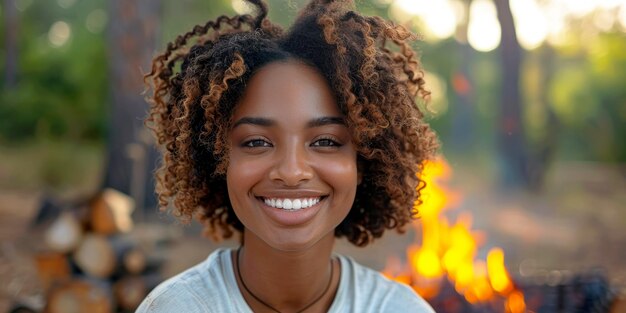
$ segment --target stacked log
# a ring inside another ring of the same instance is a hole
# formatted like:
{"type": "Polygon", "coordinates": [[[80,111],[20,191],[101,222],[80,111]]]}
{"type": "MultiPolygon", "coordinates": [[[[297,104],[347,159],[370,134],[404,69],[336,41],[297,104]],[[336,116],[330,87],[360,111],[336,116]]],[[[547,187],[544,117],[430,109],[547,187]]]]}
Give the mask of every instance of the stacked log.
{"type": "Polygon", "coordinates": [[[112,189],[106,189],[98,194],[84,205],[73,208],[60,210],[46,226],[43,235],[44,248],[35,254],[34,259],[42,286],[46,294],[44,313],[69,312],[133,312],[150,290],[162,280],[158,272],[160,259],[150,256],[142,244],[132,236],[133,222],[131,215],[134,209],[134,204],[131,197],[112,189]]]}

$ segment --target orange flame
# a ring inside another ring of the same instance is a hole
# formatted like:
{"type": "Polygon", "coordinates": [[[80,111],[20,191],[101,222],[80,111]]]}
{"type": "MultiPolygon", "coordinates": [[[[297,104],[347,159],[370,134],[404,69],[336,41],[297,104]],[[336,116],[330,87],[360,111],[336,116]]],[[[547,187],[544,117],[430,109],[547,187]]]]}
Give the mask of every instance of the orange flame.
{"type": "Polygon", "coordinates": [[[450,179],[451,169],[443,160],[435,162],[429,162],[424,165],[420,178],[426,182],[425,188],[421,190],[423,204],[416,203],[414,208],[420,212],[420,220],[413,225],[419,234],[421,229],[421,244],[413,244],[407,248],[408,271],[400,272],[399,259],[390,260],[382,273],[388,277],[411,286],[426,299],[436,297],[444,279],[448,279],[454,286],[456,291],[471,303],[487,302],[499,298],[505,300],[504,308],[507,313],[520,313],[526,311],[523,293],[516,288],[504,264],[504,251],[499,248],[492,248],[489,252],[486,261],[476,259],[478,248],[484,241],[484,236],[479,232],[471,231],[472,217],[467,213],[461,213],[456,221],[452,224],[442,215],[443,211],[455,205],[459,198],[458,194],[441,186],[438,181],[450,179]]]}

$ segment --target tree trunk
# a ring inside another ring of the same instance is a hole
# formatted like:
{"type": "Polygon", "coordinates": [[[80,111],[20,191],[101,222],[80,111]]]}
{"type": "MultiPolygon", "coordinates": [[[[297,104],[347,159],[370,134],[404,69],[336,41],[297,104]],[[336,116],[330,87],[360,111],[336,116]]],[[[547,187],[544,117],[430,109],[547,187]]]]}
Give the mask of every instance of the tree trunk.
{"type": "Polygon", "coordinates": [[[106,170],[103,188],[109,187],[130,195],[135,199],[139,219],[143,216],[142,211],[146,209],[153,209],[156,204],[152,174],[156,161],[156,153],[142,121],[149,107],[141,93],[144,89],[142,72],[147,72],[156,46],[161,5],[161,0],[112,0],[108,3],[111,19],[108,30],[111,89],[111,103],[106,170]]]}
{"type": "Polygon", "coordinates": [[[553,48],[548,46],[543,46],[539,52],[539,67],[541,72],[539,85],[541,89],[539,91],[539,100],[543,107],[543,112],[546,116],[546,121],[542,128],[542,135],[533,145],[532,153],[529,157],[528,166],[529,172],[530,186],[531,190],[538,191],[543,188],[546,172],[551,164],[557,149],[559,132],[561,127],[558,119],[549,99],[549,87],[553,78],[555,63],[555,52],[553,48]]]}
{"type": "Polygon", "coordinates": [[[524,129],[522,121],[521,110],[520,77],[520,71],[522,55],[522,50],[516,36],[514,21],[508,0],[495,0],[498,18],[502,29],[502,38],[500,50],[502,75],[502,82],[500,99],[501,107],[498,132],[497,136],[498,140],[497,144],[502,163],[502,185],[506,187],[528,187],[529,179],[527,167],[528,163],[524,129]]]}
{"type": "Polygon", "coordinates": [[[467,33],[469,18],[469,8],[471,5],[472,0],[467,0],[463,2],[465,9],[464,23],[457,27],[456,36],[459,40],[460,58],[459,66],[455,71],[451,79],[455,94],[453,99],[455,108],[449,111],[452,115],[451,136],[452,143],[451,147],[462,153],[476,146],[475,138],[475,110],[476,112],[474,88],[471,83],[471,71],[470,66],[473,62],[474,51],[468,43],[467,37],[467,33]]]}

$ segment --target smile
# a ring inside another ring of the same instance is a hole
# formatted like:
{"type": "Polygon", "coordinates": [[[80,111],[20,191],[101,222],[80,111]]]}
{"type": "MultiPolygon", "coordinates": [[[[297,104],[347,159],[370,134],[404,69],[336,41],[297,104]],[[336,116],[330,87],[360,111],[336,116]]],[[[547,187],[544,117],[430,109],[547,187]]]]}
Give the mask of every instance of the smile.
{"type": "Polygon", "coordinates": [[[261,198],[263,202],[267,205],[271,207],[280,209],[293,211],[308,208],[314,206],[322,200],[322,197],[313,197],[311,198],[261,198]]]}

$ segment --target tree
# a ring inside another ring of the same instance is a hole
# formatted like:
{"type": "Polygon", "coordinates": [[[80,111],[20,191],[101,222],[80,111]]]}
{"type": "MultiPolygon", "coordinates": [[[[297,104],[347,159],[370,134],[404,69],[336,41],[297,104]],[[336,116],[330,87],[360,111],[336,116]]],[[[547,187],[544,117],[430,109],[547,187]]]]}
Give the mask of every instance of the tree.
{"type": "Polygon", "coordinates": [[[5,45],[5,63],[4,88],[7,90],[16,86],[17,80],[18,35],[19,23],[18,15],[16,11],[15,0],[4,0],[3,6],[4,8],[3,12],[4,18],[4,27],[5,35],[4,33],[5,45]]]}
{"type": "Polygon", "coordinates": [[[472,146],[475,133],[475,118],[472,113],[476,109],[475,100],[474,89],[469,79],[471,71],[470,66],[473,60],[474,52],[468,42],[467,36],[469,17],[469,8],[473,0],[466,0],[462,2],[465,7],[463,19],[464,22],[457,26],[456,36],[459,40],[458,48],[460,52],[459,55],[458,67],[452,75],[451,80],[452,86],[455,92],[454,99],[456,103],[454,110],[449,111],[453,120],[452,125],[451,138],[453,147],[460,151],[466,150],[472,146]]]}
{"type": "Polygon", "coordinates": [[[143,121],[149,106],[142,95],[143,81],[141,69],[147,69],[156,46],[161,5],[159,0],[111,0],[109,4],[110,18],[108,33],[109,67],[111,80],[110,91],[111,108],[108,139],[107,160],[104,187],[110,187],[131,195],[135,199],[138,209],[149,208],[155,206],[154,185],[151,179],[157,153],[150,144],[143,121]]]}
{"type": "Polygon", "coordinates": [[[522,54],[522,50],[517,38],[512,12],[508,0],[494,0],[502,32],[502,39],[500,49],[502,77],[500,100],[501,107],[497,139],[497,145],[502,161],[503,184],[507,187],[528,186],[530,181],[528,173],[528,158],[521,113],[520,73],[522,54]]]}

